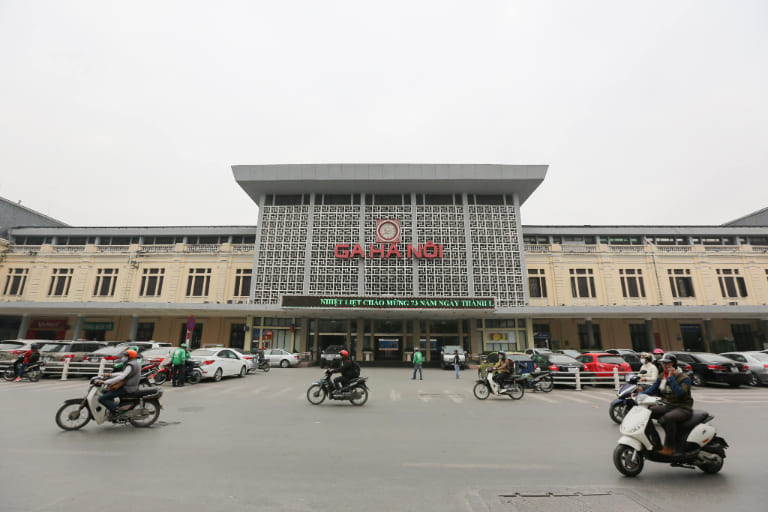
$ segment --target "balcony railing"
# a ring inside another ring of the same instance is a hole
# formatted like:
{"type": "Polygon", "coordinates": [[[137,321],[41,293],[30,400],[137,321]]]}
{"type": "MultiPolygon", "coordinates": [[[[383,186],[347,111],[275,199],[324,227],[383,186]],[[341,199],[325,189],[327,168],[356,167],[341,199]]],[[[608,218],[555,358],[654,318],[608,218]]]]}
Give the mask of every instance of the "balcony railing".
{"type": "Polygon", "coordinates": [[[610,245],[609,248],[610,252],[621,253],[643,253],[645,250],[645,246],[639,245],[610,245]]]}
{"type": "Polygon", "coordinates": [[[58,254],[72,254],[81,253],[85,251],[85,245],[54,245],[52,247],[53,253],[58,254]]]}
{"type": "Polygon", "coordinates": [[[193,253],[216,253],[220,251],[220,244],[188,244],[184,246],[184,252],[193,253]]]}
{"type": "Polygon", "coordinates": [[[174,252],[175,244],[163,244],[159,245],[141,245],[141,251],[147,253],[170,253],[174,252]]]}
{"type": "Polygon", "coordinates": [[[254,250],[255,244],[233,244],[232,247],[233,248],[233,252],[238,253],[246,253],[253,252],[254,250]]]}
{"type": "Polygon", "coordinates": [[[739,252],[740,247],[735,245],[705,245],[705,251],[708,252],[728,253],[732,252],[739,252]]]}
{"type": "Polygon", "coordinates": [[[97,248],[98,252],[103,253],[125,253],[129,252],[130,246],[126,245],[98,245],[97,248]]]}
{"type": "Polygon", "coordinates": [[[14,245],[10,247],[12,254],[17,254],[28,255],[37,254],[40,250],[41,245],[14,245]]]}
{"type": "Polygon", "coordinates": [[[664,253],[686,253],[691,252],[693,246],[660,246],[656,245],[656,251],[664,253]]]}
{"type": "Polygon", "coordinates": [[[594,253],[598,252],[597,246],[593,245],[569,244],[562,245],[562,252],[582,253],[594,253]]]}
{"type": "Polygon", "coordinates": [[[524,247],[525,252],[534,253],[547,253],[551,251],[551,246],[547,244],[525,244],[524,247]]]}

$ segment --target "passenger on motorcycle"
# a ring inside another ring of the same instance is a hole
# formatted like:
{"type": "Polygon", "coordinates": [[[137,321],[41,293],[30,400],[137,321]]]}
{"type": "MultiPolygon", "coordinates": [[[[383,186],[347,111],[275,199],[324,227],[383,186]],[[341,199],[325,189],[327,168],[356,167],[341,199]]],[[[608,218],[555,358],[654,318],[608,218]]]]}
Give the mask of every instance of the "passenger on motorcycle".
{"type": "Polygon", "coordinates": [[[349,358],[349,352],[346,350],[341,350],[340,353],[342,359],[340,367],[336,369],[329,370],[329,373],[340,373],[341,375],[334,380],[334,386],[337,392],[345,386],[353,379],[359,376],[359,366],[349,358]]]}
{"type": "Polygon", "coordinates": [[[107,384],[107,390],[97,399],[103,405],[114,415],[117,411],[117,406],[114,401],[114,398],[120,397],[138,390],[141,376],[141,367],[137,359],[138,354],[135,350],[127,349],[120,360],[123,364],[121,373],[111,374],[107,380],[97,380],[95,384],[107,384]]]}
{"type": "Polygon", "coordinates": [[[659,371],[656,363],[654,362],[653,357],[650,353],[644,352],[640,356],[640,361],[642,365],[640,369],[640,377],[638,383],[639,386],[646,388],[652,385],[658,379],[659,371]]]}
{"type": "Polygon", "coordinates": [[[510,376],[515,374],[515,369],[511,360],[507,359],[505,351],[501,350],[498,353],[499,359],[492,369],[494,373],[493,378],[501,388],[505,380],[509,378],[510,376]]]}
{"type": "Polygon", "coordinates": [[[14,368],[15,366],[17,376],[14,382],[18,382],[22,380],[23,373],[26,367],[39,361],[39,351],[40,345],[36,343],[31,345],[30,350],[25,351],[14,363],[14,368]]]}
{"type": "Polygon", "coordinates": [[[663,373],[650,388],[642,393],[650,395],[656,393],[663,398],[666,404],[654,406],[650,408],[652,418],[658,419],[665,432],[665,446],[659,451],[663,455],[671,455],[675,452],[674,446],[677,430],[677,425],[689,419],[692,415],[693,401],[691,394],[691,381],[688,375],[679,368],[676,357],[667,353],[660,361],[663,368],[663,373]]]}
{"type": "Polygon", "coordinates": [[[258,364],[261,364],[265,362],[265,356],[263,347],[260,346],[258,349],[258,354],[257,352],[258,358],[258,364]]]}

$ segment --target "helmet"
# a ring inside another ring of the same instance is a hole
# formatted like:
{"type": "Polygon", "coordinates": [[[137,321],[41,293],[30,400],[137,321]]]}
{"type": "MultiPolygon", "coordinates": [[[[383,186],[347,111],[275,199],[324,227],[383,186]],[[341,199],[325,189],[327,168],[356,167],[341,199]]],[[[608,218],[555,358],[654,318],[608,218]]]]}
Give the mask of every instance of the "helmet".
{"type": "Polygon", "coordinates": [[[664,354],[664,351],[662,349],[658,348],[657,348],[653,350],[653,354],[664,354]]]}
{"type": "Polygon", "coordinates": [[[653,357],[650,353],[644,352],[643,351],[640,355],[640,358],[643,358],[649,361],[652,359],[653,359],[653,357]]]}
{"type": "Polygon", "coordinates": [[[135,359],[138,357],[138,353],[135,350],[129,349],[127,350],[126,350],[124,354],[130,359],[135,359]]]}
{"type": "Polygon", "coordinates": [[[660,360],[659,362],[663,364],[666,363],[671,363],[675,368],[678,364],[677,359],[674,355],[670,354],[665,354],[660,360]]]}
{"type": "Polygon", "coordinates": [[[506,352],[504,350],[500,350],[499,352],[498,350],[498,354],[501,356],[505,356],[506,358],[506,352]]]}
{"type": "Polygon", "coordinates": [[[31,345],[31,349],[33,350],[37,350],[40,349],[40,344],[36,343],[35,343],[31,345]]]}
{"type": "Polygon", "coordinates": [[[348,357],[349,355],[348,351],[346,350],[341,350],[340,353],[341,356],[344,357],[348,357]]]}

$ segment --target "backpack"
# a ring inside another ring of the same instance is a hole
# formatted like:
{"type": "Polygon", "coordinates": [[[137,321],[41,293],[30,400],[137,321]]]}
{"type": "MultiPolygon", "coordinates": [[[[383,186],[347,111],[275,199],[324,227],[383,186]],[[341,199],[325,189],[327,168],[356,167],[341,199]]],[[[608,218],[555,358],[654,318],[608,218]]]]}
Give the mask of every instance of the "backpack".
{"type": "Polygon", "coordinates": [[[353,361],[352,363],[354,372],[354,377],[356,378],[360,376],[360,367],[357,363],[353,361]]]}

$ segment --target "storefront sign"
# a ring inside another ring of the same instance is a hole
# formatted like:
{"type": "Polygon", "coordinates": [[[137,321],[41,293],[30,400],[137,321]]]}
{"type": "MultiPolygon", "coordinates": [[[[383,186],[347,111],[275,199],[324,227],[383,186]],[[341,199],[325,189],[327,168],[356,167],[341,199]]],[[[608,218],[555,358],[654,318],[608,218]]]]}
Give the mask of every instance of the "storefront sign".
{"type": "Polygon", "coordinates": [[[334,247],[334,255],[336,259],[364,258],[390,258],[395,257],[400,259],[405,258],[428,259],[443,258],[443,244],[434,244],[431,240],[425,244],[407,244],[404,247],[395,243],[385,244],[369,244],[367,253],[360,244],[336,244],[334,247]]]}
{"type": "Polygon", "coordinates": [[[106,331],[110,331],[114,330],[114,322],[91,322],[87,321],[83,323],[83,329],[85,330],[106,331]]]}
{"type": "Polygon", "coordinates": [[[494,298],[482,297],[385,297],[359,296],[320,296],[298,295],[283,295],[280,306],[287,308],[319,308],[342,309],[350,308],[371,309],[493,309],[495,305],[494,298]]]}
{"type": "Polygon", "coordinates": [[[67,320],[34,320],[30,322],[30,329],[40,329],[53,330],[68,329],[68,325],[67,320]]]}

